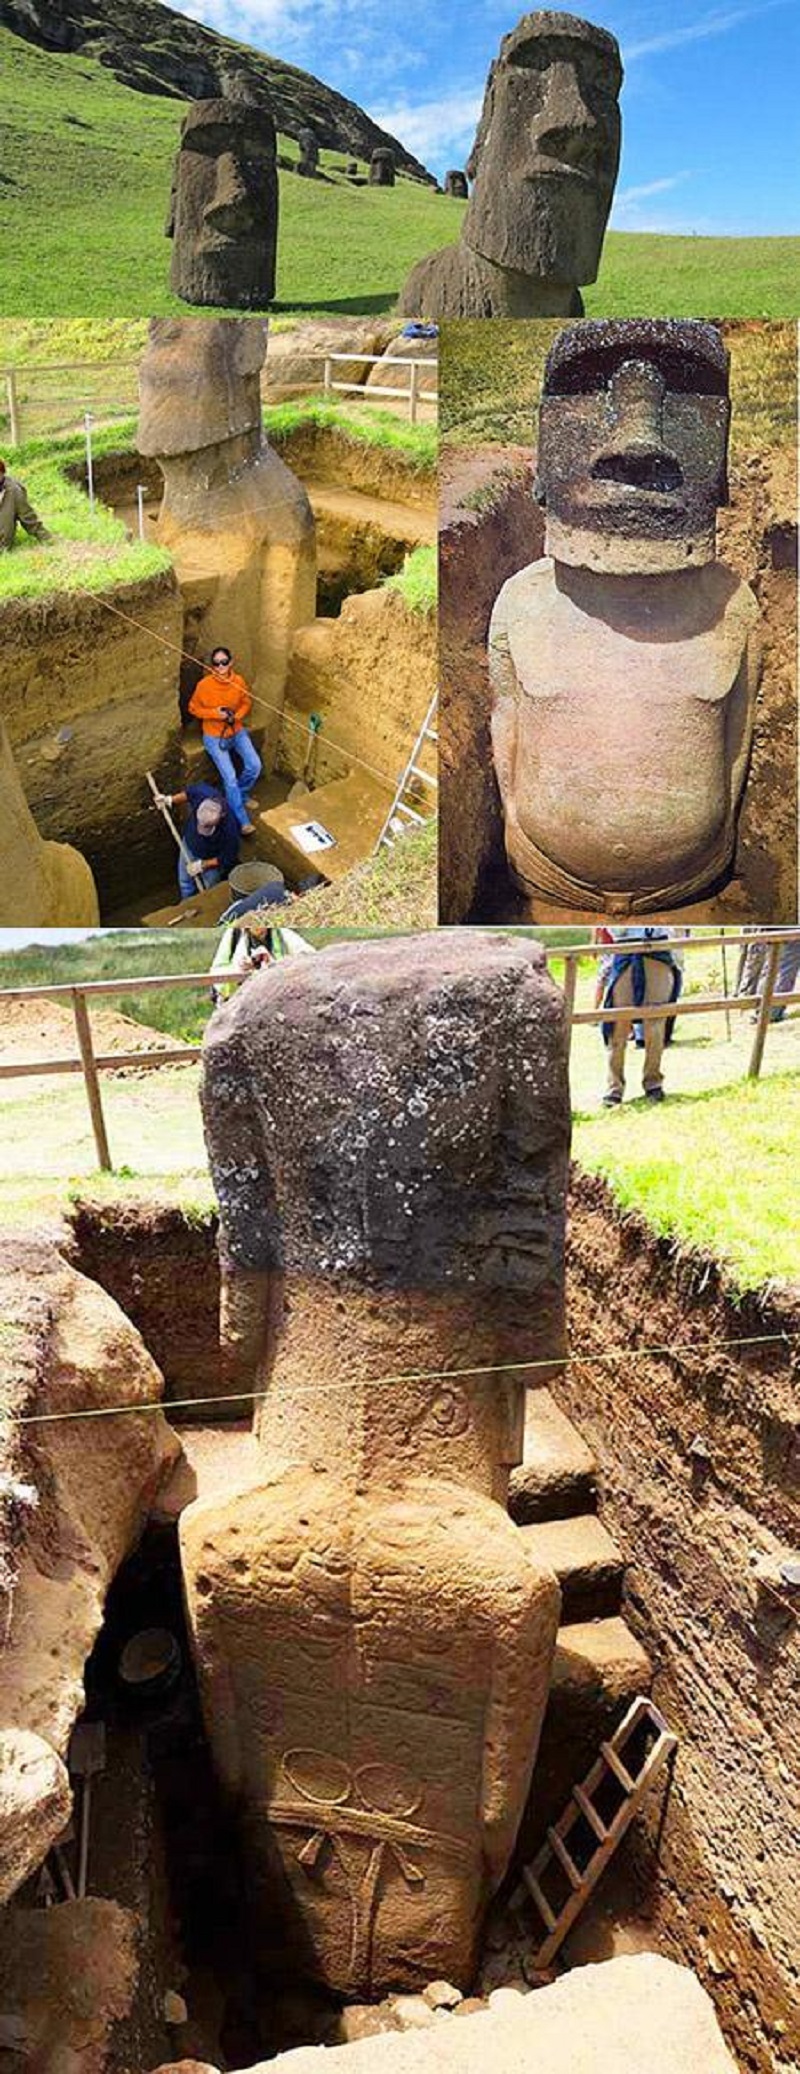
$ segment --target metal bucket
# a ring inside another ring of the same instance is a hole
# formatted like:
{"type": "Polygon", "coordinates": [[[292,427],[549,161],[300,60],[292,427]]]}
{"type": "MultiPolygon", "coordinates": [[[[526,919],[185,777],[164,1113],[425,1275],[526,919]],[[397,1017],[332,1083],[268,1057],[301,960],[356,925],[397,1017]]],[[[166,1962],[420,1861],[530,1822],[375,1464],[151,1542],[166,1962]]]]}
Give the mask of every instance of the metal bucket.
{"type": "Polygon", "coordinates": [[[244,896],[257,892],[265,885],[285,884],[284,876],[278,868],[267,862],[253,860],[234,866],[228,876],[230,886],[237,895],[244,896]]]}

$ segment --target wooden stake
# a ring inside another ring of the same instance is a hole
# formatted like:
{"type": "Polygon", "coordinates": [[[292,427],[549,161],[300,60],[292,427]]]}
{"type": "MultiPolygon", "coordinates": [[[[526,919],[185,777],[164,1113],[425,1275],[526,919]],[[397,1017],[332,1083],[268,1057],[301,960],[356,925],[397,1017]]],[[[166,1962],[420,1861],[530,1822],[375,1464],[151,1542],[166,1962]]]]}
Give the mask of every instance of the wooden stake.
{"type": "Polygon", "coordinates": [[[99,1079],[92,1041],[90,1020],[85,997],[79,988],[71,989],[74,1016],[93,1131],[100,1169],[106,1172],[113,1171],[104,1119],[99,1079]]]}
{"type": "Polygon", "coordinates": [[[781,955],[784,946],[782,941],[771,942],[768,949],[764,988],[761,999],[756,1030],[748,1070],[748,1078],[758,1078],[760,1073],[781,955]]]}

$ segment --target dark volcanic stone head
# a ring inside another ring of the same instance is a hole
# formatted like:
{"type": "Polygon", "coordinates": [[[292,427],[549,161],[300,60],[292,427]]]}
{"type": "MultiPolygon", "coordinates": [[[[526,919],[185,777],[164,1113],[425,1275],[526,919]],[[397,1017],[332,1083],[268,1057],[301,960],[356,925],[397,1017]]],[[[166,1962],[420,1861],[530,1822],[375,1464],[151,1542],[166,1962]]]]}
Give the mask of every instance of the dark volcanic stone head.
{"type": "Polygon", "coordinates": [[[696,320],[589,321],[562,331],[548,356],[540,411],[537,492],[548,513],[547,550],[563,561],[622,573],[694,567],[714,558],[716,511],[727,499],[726,459],[730,412],[727,354],[718,328],[696,320]]]}
{"type": "Polygon", "coordinates": [[[192,304],[239,308],[265,308],[274,297],[278,218],[278,185],[275,126],[269,109],[242,93],[235,97],[197,102],[184,119],[175,171],[171,231],[174,240],[171,281],[175,293],[192,304]]]}
{"type": "Polygon", "coordinates": [[[476,141],[467,170],[475,182],[463,233],[470,246],[488,260],[504,268],[565,283],[586,284],[595,280],[619,163],[620,121],[618,98],[623,76],[618,44],[610,33],[574,16],[556,11],[526,14],[504,40],[490,73],[476,141]]]}
{"type": "Polygon", "coordinates": [[[484,932],[453,930],[373,943],[343,944],[255,977],[211,1020],[204,1050],[203,1106],[211,1166],[220,1207],[224,1255],[236,1268],[292,1270],[403,1287],[469,1286],[532,1292],[560,1286],[569,1109],[562,998],[548,977],[540,945],[484,932]]]}
{"type": "Polygon", "coordinates": [[[445,174],[444,183],[444,193],[462,199],[467,199],[469,192],[467,177],[463,171],[456,169],[452,169],[445,174]]]}
{"type": "Polygon", "coordinates": [[[315,132],[308,127],[304,127],[297,134],[300,156],[298,162],[298,171],[306,175],[310,175],[317,171],[320,148],[315,132]]]}
{"type": "Polygon", "coordinates": [[[388,148],[379,148],[372,153],[369,174],[369,182],[374,185],[395,186],[395,161],[394,152],[388,148]]]}
{"type": "Polygon", "coordinates": [[[138,449],[142,455],[164,457],[190,453],[261,428],[260,374],[267,347],[267,322],[244,318],[182,318],[150,320],[148,345],[139,370],[140,406],[138,449]]]}

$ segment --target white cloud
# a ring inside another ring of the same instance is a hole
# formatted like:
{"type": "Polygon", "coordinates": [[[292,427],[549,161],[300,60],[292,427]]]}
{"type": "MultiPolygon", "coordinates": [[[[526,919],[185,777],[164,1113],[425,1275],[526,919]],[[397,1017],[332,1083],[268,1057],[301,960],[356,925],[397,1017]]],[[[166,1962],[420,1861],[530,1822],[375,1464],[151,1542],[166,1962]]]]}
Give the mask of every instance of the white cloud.
{"type": "Polygon", "coordinates": [[[664,177],[651,182],[621,190],[617,193],[615,206],[619,209],[639,202],[656,194],[663,193],[671,190],[690,177],[689,171],[682,171],[670,176],[664,177]]]}
{"type": "Polygon", "coordinates": [[[476,91],[465,90],[414,105],[410,103],[398,104],[368,111],[380,126],[401,139],[406,148],[425,162],[442,163],[448,156],[457,161],[466,156],[473,142],[483,98],[483,88],[476,91]]]}
{"type": "Polygon", "coordinates": [[[693,42],[725,33],[743,22],[789,4],[795,4],[795,0],[763,0],[763,4],[739,6],[725,11],[716,10],[702,19],[656,33],[636,43],[625,44],[623,54],[626,63],[646,55],[656,54],[693,42]]]}

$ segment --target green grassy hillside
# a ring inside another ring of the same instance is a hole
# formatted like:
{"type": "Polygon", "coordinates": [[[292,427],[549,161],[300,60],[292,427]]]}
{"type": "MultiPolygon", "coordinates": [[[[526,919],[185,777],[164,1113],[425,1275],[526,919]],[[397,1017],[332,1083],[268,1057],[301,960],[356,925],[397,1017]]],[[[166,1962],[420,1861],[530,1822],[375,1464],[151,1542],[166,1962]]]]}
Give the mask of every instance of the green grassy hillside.
{"type": "MultiPolygon", "coordinates": [[[[158,314],[184,309],[168,293],[169,245],[162,233],[182,104],[125,87],[101,64],[85,56],[47,53],[0,28],[3,121],[0,130],[3,244],[0,314],[29,317],[158,314]]],[[[393,190],[354,188],[342,177],[340,153],[322,153],[328,183],[303,181],[290,171],[281,172],[281,227],[278,276],[278,308],[338,313],[377,312],[391,307],[410,267],[425,253],[458,236],[464,205],[402,177],[393,190]]],[[[786,316],[798,310],[800,239],[709,239],[617,234],[607,238],[600,280],[586,295],[587,314],[663,314],[786,316]]],[[[297,146],[284,137],[281,152],[296,158],[297,146]]]]}

